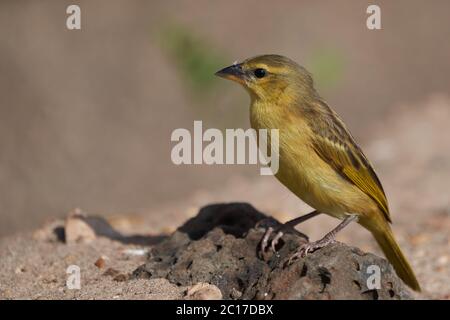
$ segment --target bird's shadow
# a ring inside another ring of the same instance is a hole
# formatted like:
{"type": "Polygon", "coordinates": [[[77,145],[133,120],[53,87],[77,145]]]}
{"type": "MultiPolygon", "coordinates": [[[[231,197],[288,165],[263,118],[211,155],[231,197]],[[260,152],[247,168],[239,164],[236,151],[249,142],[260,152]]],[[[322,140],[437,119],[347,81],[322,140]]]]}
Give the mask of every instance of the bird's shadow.
{"type": "MultiPolygon", "coordinates": [[[[167,235],[156,235],[154,236],[134,234],[132,235],[125,235],[115,229],[108,221],[101,217],[95,216],[77,216],[76,219],[81,219],[95,232],[96,236],[100,237],[104,237],[113,240],[118,241],[124,244],[131,245],[150,246],[155,245],[167,238],[167,235]]],[[[58,240],[62,242],[66,242],[66,234],[64,226],[58,226],[53,229],[53,232],[56,236],[58,240]]]]}
{"type": "Polygon", "coordinates": [[[202,207],[197,215],[187,221],[181,226],[177,230],[188,235],[191,240],[198,240],[215,228],[221,228],[225,234],[230,234],[238,238],[243,238],[249,230],[264,221],[268,223],[273,219],[272,223],[277,224],[276,220],[268,217],[254,208],[254,207],[247,203],[222,203],[218,204],[212,204],[202,207]]]}
{"type": "MultiPolygon", "coordinates": [[[[251,228],[257,227],[266,228],[269,226],[275,227],[280,226],[280,223],[274,219],[267,216],[259,211],[249,204],[236,202],[237,203],[228,203],[212,204],[202,207],[196,216],[188,220],[176,230],[178,231],[187,234],[191,240],[197,240],[201,238],[213,229],[218,228],[222,229],[225,234],[230,234],[238,238],[243,238],[251,228]]],[[[96,236],[103,237],[126,244],[132,244],[144,246],[151,246],[159,243],[168,237],[168,235],[156,235],[152,236],[135,234],[133,235],[124,235],[113,227],[109,222],[102,217],[81,215],[71,218],[81,219],[95,232],[96,236]]],[[[64,226],[58,226],[52,230],[60,242],[66,242],[66,236],[64,226]]]]}

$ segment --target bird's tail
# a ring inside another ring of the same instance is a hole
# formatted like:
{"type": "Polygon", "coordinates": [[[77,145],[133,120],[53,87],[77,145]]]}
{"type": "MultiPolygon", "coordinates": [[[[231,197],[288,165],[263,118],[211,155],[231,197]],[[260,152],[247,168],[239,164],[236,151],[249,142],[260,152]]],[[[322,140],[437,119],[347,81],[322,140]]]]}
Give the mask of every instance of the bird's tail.
{"type": "Polygon", "coordinates": [[[393,266],[397,274],[403,281],[405,283],[415,291],[421,291],[421,289],[417,279],[411,267],[396,241],[393,234],[390,226],[387,221],[383,221],[382,225],[384,226],[375,230],[371,230],[377,242],[388,260],[393,266]]]}

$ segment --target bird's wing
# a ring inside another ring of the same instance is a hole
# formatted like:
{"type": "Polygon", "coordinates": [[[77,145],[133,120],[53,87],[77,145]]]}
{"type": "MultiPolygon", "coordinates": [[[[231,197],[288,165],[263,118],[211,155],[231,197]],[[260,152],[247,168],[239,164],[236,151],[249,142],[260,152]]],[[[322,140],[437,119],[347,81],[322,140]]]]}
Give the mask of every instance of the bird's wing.
{"type": "Polygon", "coordinates": [[[391,222],[387,201],[383,188],[376,174],[368,160],[347,129],[342,121],[332,109],[324,102],[320,101],[310,112],[319,112],[321,117],[326,121],[315,121],[312,119],[317,119],[313,114],[310,118],[309,125],[314,133],[312,145],[319,156],[344,178],[355,185],[362,191],[373,199],[379,207],[388,221],[391,222]]]}

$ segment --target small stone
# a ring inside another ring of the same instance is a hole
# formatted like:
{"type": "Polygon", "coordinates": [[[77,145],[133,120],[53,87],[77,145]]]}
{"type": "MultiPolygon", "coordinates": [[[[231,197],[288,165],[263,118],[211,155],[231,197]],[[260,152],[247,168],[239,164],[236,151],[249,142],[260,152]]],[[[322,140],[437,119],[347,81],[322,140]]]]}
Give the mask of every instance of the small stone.
{"type": "Polygon", "coordinates": [[[236,300],[240,298],[242,296],[242,292],[236,289],[237,288],[232,288],[231,293],[231,298],[236,300]]]}
{"type": "Polygon", "coordinates": [[[148,253],[148,249],[126,249],[122,251],[123,254],[129,256],[143,256],[147,254],[148,253]]]}
{"type": "Polygon", "coordinates": [[[222,298],[222,294],[219,288],[214,285],[213,285],[206,283],[198,283],[188,288],[185,296],[184,299],[189,300],[221,300],[222,298]]]}
{"type": "Polygon", "coordinates": [[[69,213],[65,223],[65,240],[67,244],[76,243],[87,243],[91,242],[96,239],[96,235],[95,230],[83,219],[87,216],[78,208],[69,213]]]}
{"type": "Polygon", "coordinates": [[[105,256],[100,256],[102,257],[98,258],[94,264],[94,265],[100,269],[104,268],[106,264],[106,260],[109,259],[105,256]]]}

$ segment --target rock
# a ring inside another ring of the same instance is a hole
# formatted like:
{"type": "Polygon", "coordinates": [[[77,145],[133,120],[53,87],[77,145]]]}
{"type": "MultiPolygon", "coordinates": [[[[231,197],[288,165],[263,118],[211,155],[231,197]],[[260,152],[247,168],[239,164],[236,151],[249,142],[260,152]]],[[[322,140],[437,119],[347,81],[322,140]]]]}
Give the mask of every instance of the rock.
{"type": "Polygon", "coordinates": [[[213,285],[206,283],[197,283],[187,289],[186,295],[183,299],[190,300],[221,300],[222,298],[222,294],[219,288],[214,285],[213,285]]]}
{"type": "Polygon", "coordinates": [[[96,233],[94,229],[86,222],[86,215],[79,209],[75,209],[69,213],[65,223],[65,241],[67,244],[76,243],[88,243],[96,239],[96,233]]]}
{"type": "Polygon", "coordinates": [[[283,237],[278,254],[270,255],[263,260],[257,256],[259,242],[264,233],[264,225],[277,225],[276,221],[268,218],[248,204],[233,203],[212,205],[202,208],[197,216],[189,220],[169,237],[153,248],[147,263],[134,271],[133,276],[139,278],[164,278],[179,286],[192,286],[198,283],[212,284],[219,289],[224,299],[411,299],[409,291],[397,276],[388,262],[384,259],[341,243],[335,243],[309,254],[289,265],[287,261],[293,252],[305,239],[289,232],[283,237]],[[380,271],[380,289],[368,288],[368,284],[374,283],[370,277],[372,269],[380,271]]]}

